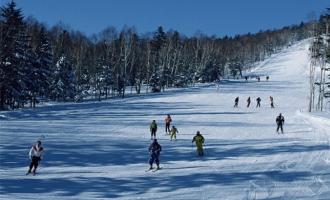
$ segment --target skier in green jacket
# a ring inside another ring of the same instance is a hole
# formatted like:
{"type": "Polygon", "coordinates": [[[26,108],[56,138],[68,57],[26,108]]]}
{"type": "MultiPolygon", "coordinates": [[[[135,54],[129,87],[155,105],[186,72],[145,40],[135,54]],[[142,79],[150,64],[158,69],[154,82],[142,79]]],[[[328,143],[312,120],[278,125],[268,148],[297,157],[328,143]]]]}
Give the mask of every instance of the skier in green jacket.
{"type": "Polygon", "coordinates": [[[156,139],[157,125],[155,120],[154,119],[150,125],[151,139],[151,140],[156,139]]]}

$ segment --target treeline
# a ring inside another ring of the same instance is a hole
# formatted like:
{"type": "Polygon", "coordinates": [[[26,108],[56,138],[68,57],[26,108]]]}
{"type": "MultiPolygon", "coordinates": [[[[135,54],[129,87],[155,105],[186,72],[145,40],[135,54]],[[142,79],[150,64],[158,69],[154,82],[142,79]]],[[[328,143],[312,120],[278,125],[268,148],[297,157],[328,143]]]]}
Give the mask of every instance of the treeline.
{"type": "Polygon", "coordinates": [[[0,109],[12,109],[22,107],[30,101],[32,107],[41,99],[59,101],[80,101],[87,97],[94,97],[100,100],[115,95],[123,97],[127,94],[126,87],[139,93],[144,87],[147,92],[160,92],[169,87],[183,87],[200,82],[211,82],[225,76],[241,76],[243,71],[252,67],[254,63],[261,61],[296,41],[310,37],[312,23],[289,26],[276,30],[261,31],[253,34],[238,35],[234,37],[211,37],[200,33],[192,37],[187,37],[176,31],[166,31],[161,27],[151,34],[139,35],[133,27],[126,27],[119,31],[112,27],[107,28],[92,37],[87,37],[82,33],[60,24],[49,28],[31,17],[24,19],[22,12],[13,1],[1,8],[0,25],[1,29],[0,60],[0,109]]]}
{"type": "Polygon", "coordinates": [[[311,64],[310,67],[310,92],[309,111],[316,110],[324,110],[324,106],[328,106],[328,110],[330,107],[330,8],[328,8],[324,15],[321,15],[318,21],[313,24],[313,34],[312,43],[310,47],[311,64]]]}

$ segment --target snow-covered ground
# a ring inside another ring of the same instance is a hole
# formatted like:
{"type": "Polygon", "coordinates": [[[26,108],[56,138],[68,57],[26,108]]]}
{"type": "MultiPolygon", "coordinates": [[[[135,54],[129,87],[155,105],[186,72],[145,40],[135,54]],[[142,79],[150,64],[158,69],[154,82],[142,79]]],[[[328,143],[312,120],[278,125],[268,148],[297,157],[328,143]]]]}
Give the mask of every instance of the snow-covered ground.
{"type": "Polygon", "coordinates": [[[88,102],[80,104],[61,104],[32,109],[0,113],[0,199],[147,199],[228,199],[232,200],[269,199],[289,200],[294,199],[330,199],[330,156],[329,145],[330,113],[314,114],[306,113],[308,88],[308,42],[304,41],[295,45],[263,62],[253,72],[271,76],[268,82],[263,76],[261,82],[250,81],[224,81],[218,91],[215,85],[208,85],[162,93],[101,102],[88,102]],[[163,149],[161,153],[161,165],[163,169],[156,172],[144,172],[148,167],[148,146],[150,142],[149,124],[154,118],[159,124],[158,137],[163,149]],[[35,176],[25,176],[29,162],[27,154],[30,147],[40,136],[44,136],[45,154],[40,166],[39,173],[35,176]],[[178,141],[170,141],[164,130],[164,119],[166,114],[172,114],[173,123],[179,130],[178,141]],[[198,129],[205,137],[205,157],[197,157],[191,141],[198,129]],[[285,116],[284,134],[276,134],[275,118],[280,112],[285,116]],[[240,96],[239,108],[233,108],[235,96],[240,96]],[[268,96],[274,96],[275,108],[270,108],[268,96]],[[261,108],[256,108],[255,98],[262,97],[261,108]],[[249,95],[252,99],[252,107],[246,108],[246,100],[249,95]]]}

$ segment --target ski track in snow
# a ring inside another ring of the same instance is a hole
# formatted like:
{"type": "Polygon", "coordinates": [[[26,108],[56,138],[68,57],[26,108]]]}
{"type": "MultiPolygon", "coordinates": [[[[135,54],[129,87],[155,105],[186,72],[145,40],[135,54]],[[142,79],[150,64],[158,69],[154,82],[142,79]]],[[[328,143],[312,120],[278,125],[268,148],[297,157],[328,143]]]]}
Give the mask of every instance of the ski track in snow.
{"type": "Polygon", "coordinates": [[[193,88],[171,90],[164,93],[130,97],[123,100],[112,100],[100,102],[87,102],[79,104],[57,104],[31,109],[0,113],[0,199],[167,199],[206,199],[251,200],[330,199],[330,159],[329,146],[330,112],[309,114],[303,111],[307,106],[308,98],[308,40],[300,42],[260,63],[251,73],[270,76],[270,80],[265,82],[265,77],[261,77],[261,82],[236,80],[223,81],[218,92],[214,84],[200,85],[193,88]],[[162,169],[155,172],[145,171],[148,167],[148,147],[150,143],[149,123],[154,119],[158,122],[157,136],[163,149],[160,156],[162,169]],[[40,163],[39,173],[35,176],[25,176],[29,162],[27,157],[28,151],[33,142],[39,138],[43,140],[45,151],[44,159],[40,163]],[[205,157],[198,157],[190,141],[198,129],[205,137],[205,157]],[[173,124],[178,128],[177,141],[170,141],[169,135],[165,135],[164,119],[166,114],[172,114],[173,124]],[[284,134],[276,134],[275,118],[280,112],[285,116],[284,134]],[[255,108],[256,104],[255,100],[259,95],[262,99],[261,108],[255,108]],[[239,108],[233,108],[235,96],[240,96],[239,108]],[[269,96],[274,96],[275,109],[270,109],[269,96]],[[247,96],[251,96],[251,108],[245,108],[247,96]]]}

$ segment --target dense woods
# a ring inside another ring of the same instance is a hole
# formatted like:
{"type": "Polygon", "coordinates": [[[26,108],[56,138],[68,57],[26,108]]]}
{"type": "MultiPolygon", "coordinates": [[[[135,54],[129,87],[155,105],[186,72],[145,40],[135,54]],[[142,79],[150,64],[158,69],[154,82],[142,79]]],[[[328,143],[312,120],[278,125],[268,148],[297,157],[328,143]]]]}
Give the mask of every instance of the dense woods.
{"type": "MultiPolygon", "coordinates": [[[[126,93],[137,92],[161,92],[170,87],[185,87],[200,82],[211,82],[227,76],[240,77],[244,71],[252,67],[256,62],[261,61],[285,47],[295,42],[312,36],[315,26],[323,27],[323,21],[299,24],[285,27],[275,30],[267,30],[252,34],[239,35],[232,37],[224,37],[208,36],[201,33],[188,37],[174,30],[168,31],[159,26],[152,34],[141,35],[132,27],[125,27],[119,31],[112,27],[108,27],[99,33],[89,37],[80,32],[60,23],[52,27],[48,27],[31,17],[24,18],[23,11],[16,7],[16,3],[12,2],[1,7],[0,26],[0,109],[11,109],[23,107],[28,103],[33,107],[40,101],[81,101],[87,98],[94,98],[99,100],[115,96],[125,97],[126,93]]],[[[327,51],[327,57],[329,62],[329,51],[327,51]]]]}

